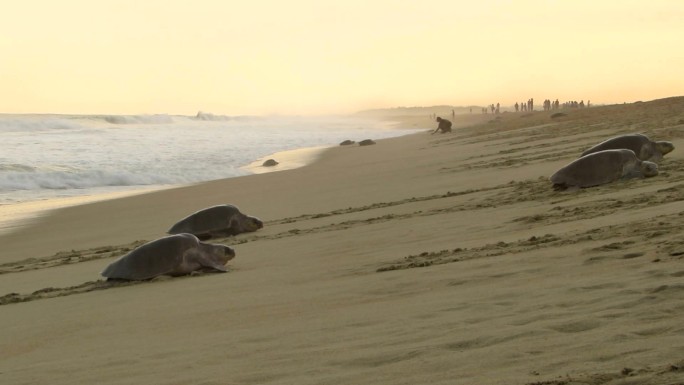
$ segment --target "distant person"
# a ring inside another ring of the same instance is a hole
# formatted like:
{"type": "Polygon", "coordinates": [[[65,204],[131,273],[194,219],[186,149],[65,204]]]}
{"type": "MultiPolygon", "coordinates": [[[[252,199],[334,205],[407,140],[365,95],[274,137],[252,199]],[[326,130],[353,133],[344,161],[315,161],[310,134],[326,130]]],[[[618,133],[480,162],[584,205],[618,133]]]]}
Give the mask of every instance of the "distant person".
{"type": "Polygon", "coordinates": [[[515,111],[518,112],[519,112],[519,104],[516,102],[514,106],[515,107],[515,111]]]}
{"type": "Polygon", "coordinates": [[[440,117],[437,117],[436,120],[438,123],[438,127],[430,134],[433,134],[439,131],[442,133],[452,132],[451,131],[452,122],[448,120],[444,119],[440,117]]]}

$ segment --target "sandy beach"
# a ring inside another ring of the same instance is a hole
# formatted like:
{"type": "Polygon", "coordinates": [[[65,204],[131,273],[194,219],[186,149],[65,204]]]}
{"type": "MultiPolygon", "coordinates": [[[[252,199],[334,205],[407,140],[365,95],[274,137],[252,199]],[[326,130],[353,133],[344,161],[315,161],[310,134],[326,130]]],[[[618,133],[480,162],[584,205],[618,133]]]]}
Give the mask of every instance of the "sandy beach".
{"type": "MultiPolygon", "coordinates": [[[[239,177],[60,209],[0,239],[0,384],[425,384],[684,384],[684,97],[627,104],[548,112],[456,116],[453,133],[431,135],[427,132],[378,141],[374,146],[342,146],[325,151],[314,163],[297,169],[239,177]],[[227,273],[156,279],[136,284],[106,284],[99,275],[104,267],[136,246],[162,236],[173,223],[198,209],[227,202],[266,222],[260,231],[217,240],[237,250],[227,273]],[[591,146],[615,135],[638,132],[674,143],[676,149],[660,162],[660,174],[652,178],[627,180],[572,192],[554,191],[547,177],[591,146]]],[[[406,128],[437,127],[424,116],[399,118],[406,128]]]]}

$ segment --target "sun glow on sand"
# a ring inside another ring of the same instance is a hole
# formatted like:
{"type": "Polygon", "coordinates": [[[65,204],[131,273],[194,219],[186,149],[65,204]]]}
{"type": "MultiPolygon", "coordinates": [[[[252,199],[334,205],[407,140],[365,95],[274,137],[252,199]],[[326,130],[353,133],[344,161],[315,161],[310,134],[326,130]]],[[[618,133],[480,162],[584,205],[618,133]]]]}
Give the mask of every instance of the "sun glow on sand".
{"type": "Polygon", "coordinates": [[[62,1],[35,0],[5,3],[0,18],[0,80],[2,113],[168,113],[193,114],[199,110],[225,114],[296,114],[349,113],[363,108],[440,104],[462,105],[500,103],[506,106],[530,98],[590,99],[595,103],[617,103],[676,95],[684,88],[684,77],[674,76],[684,65],[684,57],[677,48],[684,44],[684,3],[679,1],[567,2],[486,0],[481,2],[444,0],[405,2],[382,0],[317,1],[311,0],[238,2],[213,0],[182,1],[142,0],[66,0],[62,1]]]}

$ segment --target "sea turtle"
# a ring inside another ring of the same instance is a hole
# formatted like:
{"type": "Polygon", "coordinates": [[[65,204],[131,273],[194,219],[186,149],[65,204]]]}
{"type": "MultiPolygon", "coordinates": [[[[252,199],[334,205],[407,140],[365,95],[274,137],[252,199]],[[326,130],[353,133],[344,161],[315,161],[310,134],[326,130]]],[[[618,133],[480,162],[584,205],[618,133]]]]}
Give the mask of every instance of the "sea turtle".
{"type": "Polygon", "coordinates": [[[358,141],[359,146],[364,146],[373,145],[377,143],[371,139],[366,139],[359,142],[358,141]]]}
{"type": "Polygon", "coordinates": [[[280,163],[273,159],[269,159],[265,161],[264,161],[262,165],[262,166],[266,167],[270,167],[275,166],[279,164],[280,163]]]}
{"type": "Polygon", "coordinates": [[[339,146],[346,146],[355,144],[356,142],[352,140],[345,140],[339,144],[341,145],[339,146]]]}
{"type": "Polygon", "coordinates": [[[231,236],[246,232],[253,232],[263,227],[263,222],[257,218],[246,215],[240,212],[236,206],[226,204],[209,207],[196,212],[179,221],[166,232],[170,234],[189,233],[193,234],[201,240],[206,240],[211,238],[231,236]]]}
{"type": "Polygon", "coordinates": [[[674,147],[673,142],[663,141],[653,141],[643,134],[628,134],[615,137],[602,142],[590,148],[582,153],[582,156],[605,150],[614,149],[628,149],[633,151],[640,160],[644,161],[659,162],[665,154],[673,151],[674,147]]]}
{"type": "Polygon", "coordinates": [[[235,251],[230,247],[218,244],[201,243],[196,236],[187,233],[168,236],[149,242],[137,248],[113,262],[102,271],[101,275],[109,279],[132,280],[146,280],[162,275],[178,276],[188,274],[194,271],[206,269],[211,269],[226,272],[225,264],[235,257],[235,251]]]}
{"type": "Polygon", "coordinates": [[[658,174],[658,164],[648,161],[641,161],[632,150],[624,149],[616,149],[614,150],[606,150],[586,155],[573,161],[556,172],[550,177],[555,189],[560,190],[572,187],[589,187],[612,182],[621,179],[650,177],[658,174]]]}

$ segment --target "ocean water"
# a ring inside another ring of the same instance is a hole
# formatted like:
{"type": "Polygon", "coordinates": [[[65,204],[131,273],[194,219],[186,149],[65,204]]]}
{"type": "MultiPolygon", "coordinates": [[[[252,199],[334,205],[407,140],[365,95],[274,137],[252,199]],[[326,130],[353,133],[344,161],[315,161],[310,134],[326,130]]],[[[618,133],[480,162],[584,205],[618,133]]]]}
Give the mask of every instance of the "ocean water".
{"type": "Polygon", "coordinates": [[[294,149],[337,145],[344,140],[379,139],[403,135],[416,131],[395,129],[390,124],[370,120],[336,117],[227,117],[201,113],[194,117],[169,115],[142,115],[134,116],[112,115],[95,116],[61,115],[0,115],[0,207],[32,202],[165,187],[251,174],[245,166],[270,154],[294,149]]]}

